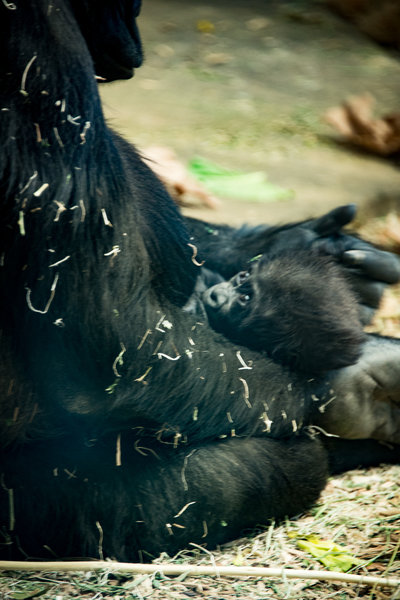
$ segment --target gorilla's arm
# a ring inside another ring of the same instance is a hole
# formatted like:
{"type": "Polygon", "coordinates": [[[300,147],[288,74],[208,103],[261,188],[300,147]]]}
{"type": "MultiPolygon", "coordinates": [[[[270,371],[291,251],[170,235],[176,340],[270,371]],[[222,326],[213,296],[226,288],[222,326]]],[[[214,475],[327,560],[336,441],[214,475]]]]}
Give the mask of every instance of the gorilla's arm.
{"type": "Polygon", "coordinates": [[[120,561],[148,560],[165,551],[171,556],[189,544],[205,544],[211,549],[240,535],[247,529],[270,520],[282,519],[302,512],[314,502],[323,488],[328,474],[386,462],[390,463],[400,461],[400,446],[383,445],[371,440],[346,440],[304,433],[288,440],[277,440],[261,438],[235,438],[171,450],[168,446],[157,446],[156,452],[148,450],[155,442],[137,437],[133,431],[124,431],[118,439],[121,450],[121,466],[115,467],[116,434],[103,437],[100,443],[84,444],[78,439],[49,440],[2,456],[3,485],[0,489],[0,514],[7,523],[11,514],[18,528],[8,533],[4,526],[5,542],[0,545],[0,557],[21,559],[21,547],[25,556],[48,556],[49,549],[58,556],[99,556],[99,546],[105,557],[115,557],[120,561]],[[9,496],[10,489],[14,492],[11,512],[9,496]],[[99,524],[102,536],[99,545],[99,524]]]}
{"type": "Polygon", "coordinates": [[[227,279],[242,269],[246,269],[249,261],[260,254],[273,255],[283,251],[291,250],[295,252],[312,248],[333,257],[344,269],[353,289],[360,301],[363,323],[369,322],[375,310],[378,306],[385,287],[400,280],[400,259],[391,253],[380,250],[362,239],[344,232],[342,228],[353,220],[355,213],[354,204],[337,208],[318,218],[281,226],[270,226],[262,225],[254,227],[246,226],[237,229],[224,225],[214,225],[190,218],[186,218],[187,225],[193,238],[193,242],[198,248],[201,259],[205,261],[207,267],[220,273],[227,279]]]}

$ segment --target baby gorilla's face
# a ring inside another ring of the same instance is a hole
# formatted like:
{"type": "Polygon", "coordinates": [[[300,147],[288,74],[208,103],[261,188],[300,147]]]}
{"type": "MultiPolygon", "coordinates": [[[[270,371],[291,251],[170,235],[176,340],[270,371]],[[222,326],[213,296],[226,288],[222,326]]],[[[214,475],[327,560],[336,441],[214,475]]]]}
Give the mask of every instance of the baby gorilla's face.
{"type": "Polygon", "coordinates": [[[211,326],[217,331],[222,333],[227,337],[239,343],[242,341],[240,333],[242,325],[252,311],[252,306],[254,301],[254,297],[257,292],[255,288],[256,279],[253,274],[253,271],[242,271],[237,274],[228,281],[224,281],[215,285],[208,289],[203,293],[202,298],[211,326]]]}

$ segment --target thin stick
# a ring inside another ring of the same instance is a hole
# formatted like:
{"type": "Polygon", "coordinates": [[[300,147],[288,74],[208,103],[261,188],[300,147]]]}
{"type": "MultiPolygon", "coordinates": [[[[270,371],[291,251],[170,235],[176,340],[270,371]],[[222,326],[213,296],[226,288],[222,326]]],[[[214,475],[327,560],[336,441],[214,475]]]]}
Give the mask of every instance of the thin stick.
{"type": "Polygon", "coordinates": [[[112,224],[108,218],[106,211],[104,208],[101,208],[101,211],[104,222],[106,226],[113,227],[113,225],[112,224]]]}
{"type": "Polygon", "coordinates": [[[60,264],[70,259],[70,254],[62,259],[56,262],[49,265],[49,268],[52,268],[59,265],[60,264]]]}
{"type": "Polygon", "coordinates": [[[121,436],[120,432],[117,436],[116,445],[116,466],[118,467],[122,465],[121,458],[121,436]]]}
{"type": "Polygon", "coordinates": [[[37,142],[40,143],[43,141],[41,134],[41,132],[40,127],[38,123],[34,123],[35,129],[36,130],[37,142]]]}
{"type": "Polygon", "coordinates": [[[238,351],[236,353],[237,358],[242,366],[237,370],[252,370],[252,367],[246,364],[244,360],[241,355],[241,353],[242,352],[238,351]]]}
{"type": "Polygon", "coordinates": [[[104,538],[103,530],[100,523],[97,520],[96,522],[96,526],[99,532],[99,543],[98,547],[100,559],[103,560],[104,555],[103,552],[103,536],[104,538]]]}
{"type": "Polygon", "coordinates": [[[17,8],[18,7],[14,4],[16,3],[7,2],[7,0],[2,0],[3,3],[6,8],[10,10],[16,10],[17,8]]]}
{"type": "Polygon", "coordinates": [[[40,571],[69,572],[73,571],[86,572],[104,570],[110,572],[122,572],[135,574],[150,574],[161,573],[166,576],[174,576],[184,574],[195,576],[240,577],[274,577],[282,579],[308,579],[324,581],[337,581],[361,585],[395,587],[400,587],[400,578],[390,577],[381,577],[349,574],[331,571],[279,568],[220,566],[200,566],[180,564],[151,564],[123,563],[111,561],[78,561],[64,562],[52,561],[48,562],[24,561],[0,561],[0,571],[40,571]]]}
{"type": "Polygon", "coordinates": [[[49,300],[48,301],[44,310],[41,310],[34,308],[31,302],[31,289],[27,287],[25,289],[27,290],[26,299],[29,309],[36,313],[45,314],[47,313],[53,300],[55,295],[55,291],[59,277],[59,273],[56,273],[53,283],[51,287],[49,300]]]}
{"type": "Polygon", "coordinates": [[[116,377],[120,378],[121,376],[118,371],[117,369],[117,365],[123,365],[123,356],[126,351],[126,349],[125,345],[121,342],[120,341],[121,350],[117,357],[115,359],[112,366],[113,371],[116,377]]]}
{"type": "Polygon", "coordinates": [[[58,143],[61,148],[64,148],[64,144],[63,143],[57,127],[53,127],[53,132],[56,139],[58,143]]]}
{"type": "Polygon", "coordinates": [[[43,183],[38,190],[37,190],[32,194],[36,197],[40,197],[43,192],[49,187],[49,183],[43,183]]]}
{"type": "Polygon", "coordinates": [[[27,64],[24,70],[21,81],[20,93],[24,95],[28,95],[25,88],[27,76],[29,70],[33,63],[36,59],[38,55],[34,55],[27,64]]]}
{"type": "Polygon", "coordinates": [[[243,383],[244,389],[244,400],[248,408],[252,408],[252,406],[249,400],[249,390],[248,385],[245,379],[243,378],[239,378],[239,380],[243,383]]]}
{"type": "Polygon", "coordinates": [[[199,261],[198,262],[196,258],[198,251],[197,247],[193,244],[189,243],[187,245],[193,250],[192,261],[195,265],[199,267],[203,266],[204,262],[205,262],[204,260],[200,262],[199,261]]]}

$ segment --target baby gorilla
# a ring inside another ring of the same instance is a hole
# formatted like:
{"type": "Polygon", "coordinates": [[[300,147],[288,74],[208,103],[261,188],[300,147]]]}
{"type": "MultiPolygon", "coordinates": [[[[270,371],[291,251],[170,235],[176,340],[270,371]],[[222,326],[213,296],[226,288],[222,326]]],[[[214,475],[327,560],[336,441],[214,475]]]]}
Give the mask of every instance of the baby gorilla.
{"type": "Polygon", "coordinates": [[[253,261],[249,270],[238,273],[228,281],[222,281],[203,291],[201,298],[211,326],[234,342],[266,353],[275,360],[291,368],[311,375],[354,364],[359,357],[364,336],[357,301],[344,276],[330,258],[309,252],[281,253],[273,257],[262,257],[253,261]]]}

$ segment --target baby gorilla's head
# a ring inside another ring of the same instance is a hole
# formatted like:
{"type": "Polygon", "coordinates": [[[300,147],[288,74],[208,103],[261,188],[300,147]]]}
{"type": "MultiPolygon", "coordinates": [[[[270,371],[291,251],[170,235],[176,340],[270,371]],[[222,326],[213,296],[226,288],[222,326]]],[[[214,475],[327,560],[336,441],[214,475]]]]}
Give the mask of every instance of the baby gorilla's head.
{"type": "Polygon", "coordinates": [[[267,353],[275,360],[292,368],[309,374],[318,373],[352,364],[358,359],[364,337],[357,302],[341,270],[327,257],[308,252],[288,253],[262,258],[252,263],[250,270],[240,272],[230,280],[215,285],[204,292],[202,297],[211,326],[236,343],[267,353]]]}

